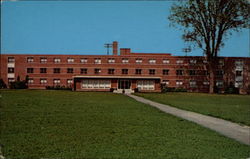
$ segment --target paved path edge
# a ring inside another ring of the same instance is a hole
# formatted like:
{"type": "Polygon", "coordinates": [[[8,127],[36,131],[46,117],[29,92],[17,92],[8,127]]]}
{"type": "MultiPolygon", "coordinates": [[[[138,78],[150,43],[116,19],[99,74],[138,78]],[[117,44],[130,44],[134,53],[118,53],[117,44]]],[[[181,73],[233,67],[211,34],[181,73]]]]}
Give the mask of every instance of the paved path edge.
{"type": "Polygon", "coordinates": [[[250,127],[248,126],[242,126],[236,123],[235,123],[225,120],[218,118],[213,117],[189,111],[184,110],[169,106],[170,105],[161,104],[141,97],[130,94],[125,94],[128,96],[134,99],[139,102],[155,107],[164,112],[181,118],[198,124],[204,127],[208,128],[217,132],[227,137],[231,138],[240,142],[247,145],[250,145],[250,127]]]}

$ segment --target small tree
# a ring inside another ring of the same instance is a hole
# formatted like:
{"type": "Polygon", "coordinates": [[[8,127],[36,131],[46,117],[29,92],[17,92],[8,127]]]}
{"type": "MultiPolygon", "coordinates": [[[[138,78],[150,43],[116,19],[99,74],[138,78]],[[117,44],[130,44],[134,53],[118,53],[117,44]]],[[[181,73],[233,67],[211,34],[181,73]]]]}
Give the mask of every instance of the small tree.
{"type": "Polygon", "coordinates": [[[210,85],[209,92],[212,93],[214,92],[215,78],[215,69],[218,64],[218,54],[221,47],[224,46],[224,42],[227,37],[232,34],[232,31],[239,31],[243,28],[249,28],[249,3],[245,0],[189,0],[180,2],[172,7],[170,16],[168,17],[172,24],[178,24],[183,26],[184,30],[183,39],[194,44],[203,50],[206,56],[208,62],[207,69],[209,71],[210,77],[209,75],[210,85]]]}
{"type": "Polygon", "coordinates": [[[9,87],[12,89],[27,89],[28,87],[28,81],[29,77],[27,75],[24,81],[23,79],[21,82],[20,77],[21,76],[18,76],[16,81],[15,82],[11,82],[9,87]]]}
{"type": "Polygon", "coordinates": [[[3,80],[4,79],[0,79],[0,89],[8,88],[7,87],[7,86],[3,80]]]}

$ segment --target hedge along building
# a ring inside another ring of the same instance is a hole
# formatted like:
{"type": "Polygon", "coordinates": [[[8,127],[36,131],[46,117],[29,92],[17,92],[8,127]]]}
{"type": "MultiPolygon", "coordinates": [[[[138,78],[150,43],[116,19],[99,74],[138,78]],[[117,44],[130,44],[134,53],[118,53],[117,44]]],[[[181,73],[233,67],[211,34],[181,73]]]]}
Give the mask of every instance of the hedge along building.
{"type": "MultiPolygon", "coordinates": [[[[207,62],[203,56],[173,56],[168,53],[134,53],[128,48],[121,48],[118,55],[118,43],[113,41],[113,55],[43,55],[23,54],[19,55],[15,54],[1,54],[1,77],[5,83],[9,83],[15,81],[19,75],[23,80],[28,74],[29,78],[28,84],[30,89],[44,89],[48,86],[58,86],[72,87],[73,90],[80,91],[108,91],[113,90],[116,92],[122,92],[123,90],[127,92],[133,92],[135,89],[141,92],[161,92],[161,84],[168,87],[183,88],[191,92],[209,92],[209,75],[206,66],[207,62]]],[[[242,93],[246,93],[250,84],[250,58],[244,57],[219,57],[219,64],[216,69],[216,76],[215,83],[218,89],[222,91],[230,85],[238,87],[242,93]]]]}

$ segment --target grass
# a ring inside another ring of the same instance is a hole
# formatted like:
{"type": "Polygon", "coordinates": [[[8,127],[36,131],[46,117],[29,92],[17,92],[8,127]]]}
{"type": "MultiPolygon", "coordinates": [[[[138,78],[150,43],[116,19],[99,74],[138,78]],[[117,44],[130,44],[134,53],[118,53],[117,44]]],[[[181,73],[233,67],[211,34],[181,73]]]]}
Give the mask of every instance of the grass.
{"type": "Polygon", "coordinates": [[[250,126],[250,95],[220,95],[216,94],[194,93],[138,93],[134,95],[136,95],[155,101],[161,103],[173,106],[179,108],[200,113],[203,114],[221,118],[231,121],[244,124],[250,126]]]}
{"type": "Polygon", "coordinates": [[[141,103],[135,101],[127,96],[109,93],[82,92],[34,90],[6,90],[1,92],[0,122],[1,126],[0,138],[0,142],[3,146],[2,150],[5,158],[65,158],[69,159],[78,158],[94,159],[99,158],[103,158],[108,159],[112,158],[132,159],[136,158],[149,159],[155,158],[173,159],[237,159],[250,157],[250,147],[239,143],[195,124],[164,113],[156,109],[141,103]]]}

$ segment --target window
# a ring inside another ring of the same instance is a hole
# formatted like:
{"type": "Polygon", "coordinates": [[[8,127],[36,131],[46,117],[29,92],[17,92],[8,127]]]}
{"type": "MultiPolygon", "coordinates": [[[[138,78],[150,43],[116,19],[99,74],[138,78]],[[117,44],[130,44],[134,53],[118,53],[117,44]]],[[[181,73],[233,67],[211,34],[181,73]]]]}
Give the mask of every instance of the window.
{"type": "Polygon", "coordinates": [[[156,60],[154,59],[149,59],[149,64],[155,64],[156,62],[156,60]]]}
{"type": "Polygon", "coordinates": [[[177,59],[176,64],[183,64],[183,60],[178,60],[177,59]]]}
{"type": "Polygon", "coordinates": [[[129,63],[129,59],[127,58],[123,58],[122,61],[122,63],[129,63]]]}
{"type": "Polygon", "coordinates": [[[128,69],[122,69],[122,74],[128,74],[128,69]]]}
{"type": "Polygon", "coordinates": [[[203,60],[203,63],[206,64],[209,62],[207,60],[203,60]]]}
{"type": "Polygon", "coordinates": [[[47,73],[47,68],[40,68],[40,73],[47,73]]]}
{"type": "Polygon", "coordinates": [[[27,57],[27,62],[30,63],[34,62],[34,58],[32,57],[27,57]]]}
{"type": "Polygon", "coordinates": [[[142,59],[141,58],[137,58],[136,60],[136,64],[141,64],[142,63],[142,59]]]}
{"type": "Polygon", "coordinates": [[[219,65],[224,66],[224,60],[222,59],[220,60],[219,61],[219,65]]]}
{"type": "Polygon", "coordinates": [[[67,68],[67,73],[73,73],[73,68],[67,68]]]}
{"type": "Polygon", "coordinates": [[[135,74],[141,74],[142,73],[142,69],[136,69],[135,72],[135,74]]]}
{"type": "Polygon", "coordinates": [[[243,60],[236,60],[235,63],[236,66],[243,66],[243,60]]]}
{"type": "Polygon", "coordinates": [[[113,58],[109,58],[108,61],[108,63],[115,63],[115,59],[113,58]]]}
{"type": "Polygon", "coordinates": [[[149,69],[149,73],[150,75],[154,75],[155,73],[155,69],[149,69]]]}
{"type": "Polygon", "coordinates": [[[27,68],[27,73],[34,73],[34,68],[27,68]]]}
{"type": "Polygon", "coordinates": [[[153,80],[138,80],[137,83],[137,88],[140,90],[154,90],[155,88],[155,84],[153,80]]]}
{"type": "Polygon", "coordinates": [[[111,87],[111,81],[109,80],[94,80],[90,79],[92,80],[83,80],[82,84],[82,88],[91,89],[110,89],[111,87]]]}
{"type": "Polygon", "coordinates": [[[236,76],[242,76],[242,71],[236,71],[236,76]]]}
{"type": "Polygon", "coordinates": [[[169,64],[170,62],[170,60],[168,59],[163,59],[163,64],[169,64]]]}
{"type": "Polygon", "coordinates": [[[40,63],[47,63],[47,58],[43,57],[40,58],[40,63]]]}
{"type": "Polygon", "coordinates": [[[74,59],[72,58],[67,58],[67,62],[70,63],[74,63],[74,59]]]}
{"type": "Polygon", "coordinates": [[[87,63],[88,61],[88,59],[86,58],[81,58],[80,61],[82,63],[87,63]]]}
{"type": "Polygon", "coordinates": [[[94,61],[95,64],[101,64],[101,59],[100,58],[96,58],[94,61]]]}
{"type": "Polygon", "coordinates": [[[94,73],[97,74],[101,73],[101,69],[97,68],[95,70],[94,68],[94,73]]]}
{"type": "Polygon", "coordinates": [[[209,71],[208,70],[204,70],[203,69],[202,74],[206,76],[209,75],[209,71]]]}
{"type": "Polygon", "coordinates": [[[209,85],[209,81],[203,81],[203,85],[209,85]]]}
{"type": "Polygon", "coordinates": [[[169,85],[169,80],[163,80],[162,83],[166,85],[169,85]]]}
{"type": "Polygon", "coordinates": [[[54,73],[60,73],[60,68],[54,68],[54,73]]]}
{"type": "Polygon", "coordinates": [[[47,79],[40,79],[40,84],[47,84],[47,79]]]}
{"type": "Polygon", "coordinates": [[[217,70],[216,73],[217,76],[223,76],[223,70],[217,70]]]}
{"type": "Polygon", "coordinates": [[[176,75],[183,75],[183,70],[176,70],[176,75]]]}
{"type": "Polygon", "coordinates": [[[59,58],[54,58],[54,63],[60,63],[61,61],[61,59],[59,58]]]}
{"type": "Polygon", "coordinates": [[[196,87],[196,81],[194,80],[192,80],[188,83],[191,85],[189,86],[193,88],[196,87]]]}
{"type": "Polygon", "coordinates": [[[8,68],[8,73],[14,73],[14,68],[8,68]]]}
{"type": "Polygon", "coordinates": [[[15,58],[13,57],[8,57],[8,63],[14,63],[15,62],[15,58]]]}
{"type": "Polygon", "coordinates": [[[80,73],[83,74],[87,74],[87,68],[81,68],[80,73]]]}
{"type": "Polygon", "coordinates": [[[8,78],[8,83],[15,82],[15,79],[13,78],[8,78]]]}
{"type": "Polygon", "coordinates": [[[197,62],[197,60],[193,59],[192,58],[189,62],[191,63],[189,64],[196,64],[197,62]]]}
{"type": "Polygon", "coordinates": [[[223,86],[223,81],[216,81],[216,85],[218,88],[222,88],[223,86]]]}
{"type": "Polygon", "coordinates": [[[73,84],[73,80],[71,79],[67,79],[67,84],[69,85],[73,84]]]}
{"type": "Polygon", "coordinates": [[[165,69],[162,71],[163,75],[168,75],[169,74],[169,70],[167,69],[165,69]]]}
{"type": "Polygon", "coordinates": [[[108,69],[108,74],[114,74],[114,70],[116,69],[108,69]]]}
{"type": "Polygon", "coordinates": [[[196,75],[196,71],[194,70],[189,70],[189,75],[193,76],[196,75]]]}
{"type": "Polygon", "coordinates": [[[34,83],[34,79],[33,78],[29,78],[28,80],[28,84],[33,84],[34,83]]]}
{"type": "Polygon", "coordinates": [[[241,88],[243,85],[243,81],[235,81],[235,87],[237,88],[241,88]]]}
{"type": "Polygon", "coordinates": [[[60,83],[60,79],[54,79],[53,82],[54,84],[59,85],[60,83]]]}
{"type": "Polygon", "coordinates": [[[176,86],[182,86],[183,85],[183,81],[179,80],[176,81],[176,86]]]}

